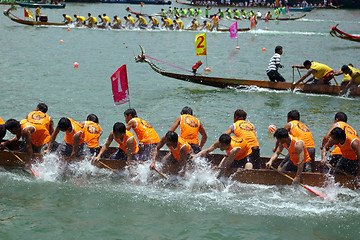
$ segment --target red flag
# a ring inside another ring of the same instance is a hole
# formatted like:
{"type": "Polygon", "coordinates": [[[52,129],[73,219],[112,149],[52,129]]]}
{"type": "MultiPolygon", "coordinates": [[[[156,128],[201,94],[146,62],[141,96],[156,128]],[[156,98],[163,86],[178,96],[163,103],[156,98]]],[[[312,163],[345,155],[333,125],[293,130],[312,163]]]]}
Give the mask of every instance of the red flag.
{"type": "Polygon", "coordinates": [[[123,104],[129,101],[131,101],[130,100],[127,75],[126,64],[125,64],[119,68],[111,77],[112,88],[114,100],[115,104],[118,105],[123,104]]]}
{"type": "Polygon", "coordinates": [[[256,27],[256,15],[255,15],[250,18],[251,24],[251,29],[255,27],[256,27]]]}
{"type": "Polygon", "coordinates": [[[24,17],[28,18],[29,17],[28,13],[24,7],[24,17]]]}

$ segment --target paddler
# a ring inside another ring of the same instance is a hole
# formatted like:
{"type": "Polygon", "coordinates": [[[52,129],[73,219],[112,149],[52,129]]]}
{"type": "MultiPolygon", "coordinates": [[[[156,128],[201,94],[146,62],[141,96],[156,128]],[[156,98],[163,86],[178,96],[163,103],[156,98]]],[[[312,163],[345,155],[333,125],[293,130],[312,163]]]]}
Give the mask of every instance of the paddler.
{"type": "Polygon", "coordinates": [[[186,8],[182,9],[182,13],[181,11],[182,17],[186,17],[188,13],[187,9],[186,8]]]}
{"type": "Polygon", "coordinates": [[[192,8],[188,8],[189,13],[188,16],[189,17],[193,17],[191,18],[195,17],[195,10],[192,8]]]}
{"type": "Polygon", "coordinates": [[[190,157],[191,153],[192,155],[192,150],[190,145],[182,138],[175,132],[171,131],[168,131],[165,136],[163,136],[161,140],[154,150],[153,153],[152,162],[150,166],[150,169],[155,169],[155,162],[158,156],[158,154],[161,148],[166,144],[169,149],[170,149],[170,153],[162,160],[164,161],[177,163],[181,165],[185,165],[190,157]]]}
{"type": "Polygon", "coordinates": [[[222,134],[217,141],[207,149],[201,151],[194,157],[201,156],[205,156],[210,153],[219,148],[222,151],[226,151],[227,156],[222,159],[218,166],[220,168],[244,168],[246,164],[250,161],[249,156],[252,152],[252,151],[246,140],[243,138],[239,138],[232,136],[232,137],[227,134],[222,134]]]}
{"type": "Polygon", "coordinates": [[[225,15],[223,11],[221,11],[223,10],[219,8],[217,13],[216,14],[216,15],[219,14],[219,18],[222,19],[226,16],[225,15]]]}
{"type": "Polygon", "coordinates": [[[276,46],[275,49],[275,53],[272,57],[269,62],[268,67],[266,70],[266,73],[270,81],[275,82],[275,81],[280,82],[285,82],[285,80],[284,78],[278,71],[279,68],[283,68],[284,67],[281,63],[281,56],[283,52],[283,50],[282,46],[276,46]]]}
{"type": "Polygon", "coordinates": [[[161,19],[163,21],[163,25],[161,27],[163,28],[164,27],[168,30],[173,30],[174,28],[173,22],[170,18],[166,17],[161,19]]]}
{"type": "Polygon", "coordinates": [[[226,12],[226,18],[228,19],[232,19],[231,9],[230,11],[229,7],[225,12],[226,12]]]}
{"type": "Polygon", "coordinates": [[[215,28],[215,30],[218,30],[219,25],[219,21],[220,21],[218,16],[216,15],[218,14],[214,14],[211,19],[210,22],[214,22],[213,23],[211,30],[212,32],[215,28]]]}
{"type": "Polygon", "coordinates": [[[194,11],[197,13],[195,13],[196,17],[202,17],[202,11],[199,7],[198,9],[194,11]]]}
{"type": "Polygon", "coordinates": [[[55,142],[56,138],[60,131],[65,132],[64,141],[65,139],[65,144],[61,144],[60,154],[64,156],[68,156],[72,159],[81,156],[85,156],[88,150],[87,144],[85,142],[85,136],[83,128],[83,125],[77,122],[70,118],[63,117],[59,121],[57,126],[55,130],[51,136],[46,153],[49,153],[53,146],[54,143],[55,146],[59,144],[55,142]]]}
{"type": "Polygon", "coordinates": [[[346,74],[349,75],[351,78],[349,82],[348,82],[342,90],[342,92],[346,92],[349,88],[352,89],[356,89],[357,87],[360,83],[360,70],[357,69],[349,65],[343,65],[340,71],[337,71],[333,74],[336,75],[346,74]]]}
{"type": "Polygon", "coordinates": [[[267,21],[272,18],[272,15],[270,11],[268,11],[265,15],[265,19],[264,17],[265,21],[265,22],[269,22],[267,21]]]}
{"type": "Polygon", "coordinates": [[[37,22],[39,18],[41,13],[40,12],[42,7],[40,6],[38,6],[35,10],[35,14],[36,20],[37,22]]]}
{"type": "Polygon", "coordinates": [[[250,18],[254,16],[255,14],[253,10],[251,10],[248,15],[249,17],[250,18]]]}
{"type": "Polygon", "coordinates": [[[139,23],[138,26],[140,29],[144,29],[147,28],[147,22],[144,17],[140,16],[141,15],[136,15],[137,20],[138,19],[135,23],[139,23]]]}
{"type": "Polygon", "coordinates": [[[307,70],[309,71],[299,79],[293,86],[294,87],[305,80],[308,76],[312,74],[313,76],[304,82],[304,84],[311,82],[311,84],[325,84],[329,85],[331,80],[334,76],[334,71],[328,66],[324,64],[308,60],[305,60],[303,64],[304,65],[293,65],[292,68],[308,69],[307,70]]]}
{"type": "Polygon", "coordinates": [[[166,17],[167,15],[165,10],[163,9],[161,9],[161,15],[162,17],[166,17]]]}
{"type": "Polygon", "coordinates": [[[173,14],[173,9],[170,7],[172,6],[170,6],[167,13],[168,16],[172,16],[173,14]]]}
{"type": "Polygon", "coordinates": [[[99,123],[98,117],[94,114],[89,114],[86,121],[82,122],[84,134],[84,140],[87,144],[89,148],[92,155],[96,155],[99,153],[100,149],[99,143],[99,139],[103,132],[101,127],[99,123]]]}
{"type": "Polygon", "coordinates": [[[152,24],[151,28],[154,29],[159,29],[159,22],[155,17],[149,16],[149,18],[152,23],[152,24]]]}
{"type": "Polygon", "coordinates": [[[243,9],[241,11],[241,15],[243,19],[247,19],[248,17],[248,16],[247,12],[243,9]]]}
{"type": "MultiPolygon", "coordinates": [[[[325,136],[324,136],[321,149],[329,142],[331,137],[330,134],[333,129],[337,127],[338,127],[344,130],[346,134],[348,134],[358,136],[356,130],[348,124],[347,123],[347,115],[343,112],[337,112],[335,115],[335,119],[333,124],[331,125],[329,130],[325,136]]],[[[342,155],[340,148],[336,145],[335,145],[333,150],[330,155],[327,159],[327,163],[331,164],[332,166],[336,166],[340,159],[342,155]]],[[[334,173],[333,169],[330,169],[330,173],[334,173]]]]}
{"type": "Polygon", "coordinates": [[[15,135],[13,138],[5,142],[1,143],[2,146],[9,147],[11,148],[19,142],[21,138],[25,141],[20,144],[20,152],[26,152],[31,159],[33,153],[40,153],[43,151],[50,139],[50,135],[45,123],[40,124],[31,123],[26,119],[21,120],[20,122],[14,119],[10,119],[5,122],[5,128],[10,132],[15,135]]]}
{"type": "Polygon", "coordinates": [[[201,29],[199,30],[206,30],[211,31],[211,25],[208,21],[204,20],[206,21],[203,21],[203,24],[201,29]]]}
{"type": "MultiPolygon", "coordinates": [[[[326,155],[329,150],[333,145],[337,145],[340,149],[342,155],[339,160],[335,167],[335,168],[340,170],[350,175],[356,176],[359,175],[359,171],[360,167],[359,165],[360,161],[359,162],[360,156],[360,141],[359,137],[355,135],[348,134],[342,129],[336,126],[330,133],[330,139],[325,145],[322,150],[321,158],[322,157],[321,163],[325,164],[326,160],[326,155]]],[[[339,174],[337,171],[335,174],[339,174]]]]}
{"type": "Polygon", "coordinates": [[[126,26],[130,29],[134,28],[135,26],[135,21],[133,17],[132,17],[130,13],[127,17],[125,15],[124,19],[126,20],[126,26]]]}
{"type": "Polygon", "coordinates": [[[113,28],[117,28],[118,29],[123,28],[121,19],[116,15],[115,15],[113,20],[112,25],[113,28]]]}
{"type": "Polygon", "coordinates": [[[194,18],[192,21],[192,26],[191,24],[190,28],[187,29],[189,30],[197,30],[200,26],[200,25],[196,19],[194,18]]]}
{"type": "Polygon", "coordinates": [[[139,148],[134,134],[127,130],[124,124],[119,122],[117,122],[113,125],[113,129],[110,133],[106,142],[102,147],[99,153],[95,158],[98,162],[101,158],[101,157],[109,147],[114,139],[119,144],[117,149],[108,159],[125,160],[129,161],[134,160],[139,160],[139,148]]]}
{"type": "Polygon", "coordinates": [[[104,21],[103,26],[105,27],[109,27],[111,23],[111,21],[109,17],[104,13],[102,17],[103,21],[104,21]]]}
{"type": "Polygon", "coordinates": [[[179,125],[181,130],[180,137],[181,137],[188,143],[189,143],[194,153],[196,153],[200,152],[202,148],[205,144],[207,139],[207,135],[202,123],[195,117],[193,115],[193,110],[189,107],[184,107],[181,112],[181,116],[177,117],[177,118],[174,123],[170,129],[170,131],[175,131],[179,125]],[[199,133],[201,136],[201,141],[199,141],[199,133]]]}
{"type": "Polygon", "coordinates": [[[279,144],[279,145],[268,162],[266,163],[266,167],[270,167],[273,163],[283,151],[284,147],[289,151],[290,160],[285,164],[283,166],[279,166],[278,169],[283,172],[288,171],[296,172],[293,182],[295,184],[300,184],[300,177],[303,172],[311,172],[311,163],[310,165],[311,160],[310,156],[305,146],[304,141],[297,138],[289,134],[288,130],[284,128],[280,128],[275,131],[274,136],[279,144]]]}
{"type": "Polygon", "coordinates": [[[176,26],[176,30],[182,30],[184,25],[181,19],[179,18],[181,17],[176,17],[176,21],[175,22],[176,26]]]}
{"type": "Polygon", "coordinates": [[[175,16],[176,18],[181,16],[181,14],[179,8],[175,8],[177,7],[173,8],[175,9],[175,16]]]}
{"type": "Polygon", "coordinates": [[[236,137],[241,138],[241,137],[245,139],[249,145],[252,150],[252,152],[249,156],[249,160],[252,164],[254,169],[260,169],[262,168],[260,160],[260,150],[258,141],[256,136],[255,129],[254,125],[246,120],[247,114],[245,111],[241,109],[237,109],[234,113],[234,122],[235,123],[230,126],[229,127],[225,133],[229,135],[233,133],[236,137]]]}
{"type": "Polygon", "coordinates": [[[128,130],[133,129],[139,141],[140,156],[143,161],[150,159],[152,154],[153,150],[160,141],[160,139],[158,135],[154,129],[149,123],[142,119],[138,117],[135,109],[127,109],[124,113],[125,120],[127,125],[126,124],[126,129],[128,130]]]}
{"type": "Polygon", "coordinates": [[[234,19],[238,19],[237,20],[241,19],[241,14],[239,10],[237,9],[235,9],[233,10],[234,14],[234,19]]]}
{"type": "Polygon", "coordinates": [[[64,21],[67,25],[68,24],[73,22],[73,20],[69,15],[65,14],[63,14],[64,20],[63,18],[63,23],[64,21]]]}
{"type": "Polygon", "coordinates": [[[97,21],[96,17],[93,17],[91,13],[88,13],[88,19],[85,20],[88,22],[88,26],[91,27],[92,27],[96,26],[98,21],[97,21]]]}
{"type": "Polygon", "coordinates": [[[74,15],[75,20],[76,18],[75,22],[80,25],[85,25],[86,23],[86,18],[82,16],[79,16],[75,14],[74,15]]]}
{"type": "Polygon", "coordinates": [[[48,108],[48,106],[44,103],[39,103],[35,109],[35,111],[29,113],[26,118],[30,123],[40,125],[44,125],[47,129],[50,135],[53,133],[54,129],[54,125],[53,121],[49,115],[47,114],[48,108]]]}
{"type": "Polygon", "coordinates": [[[6,133],[5,123],[1,117],[0,118],[0,141],[5,137],[6,133]]]}

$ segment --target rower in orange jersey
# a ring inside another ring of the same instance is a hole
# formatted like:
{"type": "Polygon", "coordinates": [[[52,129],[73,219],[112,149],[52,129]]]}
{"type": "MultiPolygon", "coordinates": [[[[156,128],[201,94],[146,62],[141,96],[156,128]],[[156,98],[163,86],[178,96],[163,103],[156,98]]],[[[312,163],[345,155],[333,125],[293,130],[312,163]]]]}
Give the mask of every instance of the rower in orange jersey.
{"type": "Polygon", "coordinates": [[[65,139],[65,144],[61,144],[60,154],[64,156],[70,156],[70,160],[78,156],[85,156],[89,153],[87,145],[85,142],[85,135],[82,124],[79,123],[70,118],[64,117],[60,119],[56,128],[51,136],[46,153],[49,153],[53,146],[53,144],[58,145],[55,141],[57,136],[60,131],[65,132],[64,141],[65,139]]]}
{"type": "Polygon", "coordinates": [[[47,114],[48,108],[48,106],[44,103],[39,103],[36,108],[35,111],[29,113],[26,118],[30,123],[40,125],[45,125],[46,129],[47,128],[50,135],[53,133],[54,129],[54,125],[53,121],[49,115],[47,114]]]}
{"type": "Polygon", "coordinates": [[[200,156],[205,156],[213,151],[218,148],[223,151],[226,151],[227,156],[222,159],[218,166],[220,168],[244,168],[249,161],[249,156],[252,152],[252,151],[248,143],[244,138],[240,137],[241,138],[235,137],[231,137],[227,134],[222,134],[217,141],[207,149],[205,149],[198,153],[195,157],[200,156]]]}
{"type": "Polygon", "coordinates": [[[283,150],[284,146],[288,150],[289,154],[290,161],[288,161],[277,169],[281,171],[292,171],[297,173],[294,178],[293,183],[298,184],[300,183],[300,177],[303,172],[312,172],[311,165],[311,159],[306,147],[304,141],[289,134],[288,130],[284,128],[278,128],[274,134],[274,136],[279,144],[269,161],[266,163],[266,167],[270,167],[275,160],[276,160],[283,150]]]}
{"type": "MultiPolygon", "coordinates": [[[[299,121],[300,119],[300,114],[297,110],[293,110],[287,113],[287,123],[284,127],[285,129],[289,131],[290,134],[296,138],[303,140],[311,159],[311,165],[313,166],[315,159],[315,147],[313,137],[311,132],[309,128],[304,124],[299,121]]],[[[279,166],[283,166],[286,162],[290,161],[290,157],[288,154],[279,166]]],[[[277,141],[276,146],[279,145],[277,141]]]]}
{"type": "Polygon", "coordinates": [[[153,151],[156,146],[160,141],[160,139],[158,135],[152,126],[147,122],[146,121],[139,118],[138,117],[135,109],[127,109],[124,113],[125,120],[127,125],[126,124],[126,128],[128,131],[132,128],[137,136],[137,137],[139,141],[139,150],[140,148],[139,154],[142,160],[144,161],[150,159],[153,151]]]}
{"type": "Polygon", "coordinates": [[[183,138],[179,137],[177,133],[173,131],[168,131],[165,136],[164,136],[156,147],[153,152],[152,162],[150,166],[150,169],[155,169],[155,162],[158,156],[159,150],[166,144],[169,149],[170,149],[170,153],[163,159],[163,161],[177,163],[184,166],[192,153],[191,145],[187,143],[183,138]]]}
{"type": "Polygon", "coordinates": [[[1,117],[0,118],[0,140],[1,140],[5,137],[6,133],[5,123],[1,117]]]}
{"type": "Polygon", "coordinates": [[[117,143],[119,143],[118,149],[110,156],[110,159],[125,160],[129,161],[134,160],[139,160],[139,148],[136,140],[134,134],[127,130],[124,124],[119,122],[116,122],[113,126],[113,130],[111,131],[105,144],[101,149],[99,153],[96,157],[97,158],[94,159],[98,161],[108,148],[114,139],[117,143]]]}
{"type": "Polygon", "coordinates": [[[99,153],[100,149],[99,143],[99,139],[102,133],[102,129],[99,123],[98,117],[94,114],[90,114],[85,122],[82,122],[84,134],[84,140],[87,144],[89,148],[92,155],[96,155],[99,153]]]}
{"type": "MultiPolygon", "coordinates": [[[[340,170],[354,176],[359,175],[360,163],[359,158],[360,160],[360,140],[358,136],[349,134],[346,134],[345,130],[337,127],[330,131],[330,139],[325,145],[322,150],[322,158],[321,163],[325,164],[326,160],[326,155],[329,150],[333,145],[337,145],[340,149],[342,155],[335,167],[340,170]]],[[[335,175],[339,173],[335,171],[335,175]]]]}
{"type": "Polygon", "coordinates": [[[237,137],[241,137],[245,139],[248,143],[252,150],[252,152],[250,156],[249,157],[250,162],[253,164],[253,168],[256,169],[261,169],[260,152],[260,150],[258,141],[256,137],[255,128],[253,124],[247,121],[246,120],[247,114],[244,110],[238,109],[234,112],[234,124],[233,124],[229,127],[225,133],[229,135],[233,134],[237,137]]]}
{"type": "Polygon", "coordinates": [[[21,120],[20,122],[14,119],[8,119],[5,124],[5,128],[10,132],[15,135],[13,138],[1,144],[6,147],[10,146],[14,146],[21,138],[26,142],[20,143],[20,152],[27,152],[30,159],[33,153],[40,153],[43,149],[50,139],[50,135],[47,128],[44,124],[35,124],[30,122],[26,119],[21,120]]]}
{"type": "Polygon", "coordinates": [[[179,125],[181,129],[181,132],[180,137],[190,144],[192,148],[194,153],[196,153],[200,152],[202,148],[205,144],[207,139],[207,135],[205,130],[202,124],[197,118],[193,116],[193,112],[191,108],[189,107],[184,107],[181,112],[181,116],[178,117],[170,129],[170,131],[175,131],[179,125]],[[202,137],[200,143],[199,138],[199,132],[202,137]]]}
{"type": "MultiPolygon", "coordinates": [[[[337,127],[338,127],[344,130],[346,134],[355,135],[357,136],[357,132],[351,126],[347,124],[347,116],[344,112],[339,112],[335,114],[335,120],[333,124],[331,126],[329,130],[323,139],[321,150],[325,145],[326,143],[330,141],[330,134],[333,129],[337,127]]],[[[336,145],[335,144],[333,151],[331,151],[331,155],[327,158],[327,162],[333,166],[336,166],[339,160],[342,156],[342,154],[340,148],[336,145]]],[[[330,173],[334,173],[332,169],[330,169],[330,173]]]]}

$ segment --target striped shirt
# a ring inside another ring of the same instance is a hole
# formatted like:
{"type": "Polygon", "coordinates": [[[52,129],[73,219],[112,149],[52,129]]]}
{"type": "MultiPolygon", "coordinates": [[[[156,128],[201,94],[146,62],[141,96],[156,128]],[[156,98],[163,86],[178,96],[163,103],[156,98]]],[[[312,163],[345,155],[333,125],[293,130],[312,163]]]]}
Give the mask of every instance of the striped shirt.
{"type": "Polygon", "coordinates": [[[281,68],[283,67],[280,62],[281,62],[281,58],[280,54],[276,53],[275,53],[270,60],[269,63],[268,67],[266,71],[267,73],[273,70],[276,71],[277,71],[279,67],[281,68]]]}

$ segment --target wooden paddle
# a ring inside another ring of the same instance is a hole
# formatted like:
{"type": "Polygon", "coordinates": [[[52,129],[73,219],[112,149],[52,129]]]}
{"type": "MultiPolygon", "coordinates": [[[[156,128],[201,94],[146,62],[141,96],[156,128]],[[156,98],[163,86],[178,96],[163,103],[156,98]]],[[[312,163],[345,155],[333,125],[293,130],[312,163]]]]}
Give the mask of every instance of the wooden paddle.
{"type": "Polygon", "coordinates": [[[29,169],[33,174],[35,177],[39,178],[39,176],[34,170],[27,166],[23,160],[12,151],[6,147],[4,148],[6,149],[21,162],[25,165],[25,167],[29,169]]]}
{"type": "Polygon", "coordinates": [[[159,174],[160,175],[167,180],[168,178],[161,172],[155,168],[153,170],[159,174]]]}
{"type": "MultiPolygon", "coordinates": [[[[321,194],[316,192],[308,187],[300,183],[298,184],[301,186],[312,193],[320,197],[325,199],[325,196],[321,195],[321,194]]],[[[295,179],[290,176],[278,170],[272,166],[269,167],[274,170],[285,177],[286,177],[292,180],[293,182],[294,180],[295,179]]]]}
{"type": "Polygon", "coordinates": [[[330,168],[331,168],[336,171],[341,173],[351,178],[356,179],[356,177],[349,174],[341,170],[336,168],[330,164],[328,163],[324,164],[329,167],[330,168]]]}

